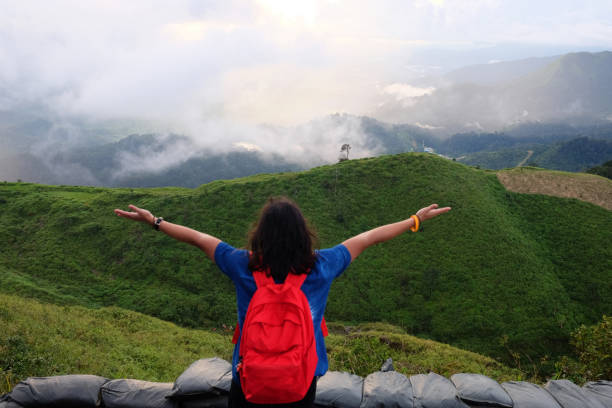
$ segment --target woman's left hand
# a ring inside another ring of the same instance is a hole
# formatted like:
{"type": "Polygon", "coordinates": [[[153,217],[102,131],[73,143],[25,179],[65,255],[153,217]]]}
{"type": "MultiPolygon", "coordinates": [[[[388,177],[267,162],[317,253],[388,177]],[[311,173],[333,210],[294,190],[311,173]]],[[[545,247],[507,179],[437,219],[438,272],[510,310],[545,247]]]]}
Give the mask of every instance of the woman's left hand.
{"type": "Polygon", "coordinates": [[[152,225],[155,221],[155,218],[150,211],[135,206],[131,204],[128,207],[134,211],[126,211],[119,209],[115,209],[114,211],[118,216],[130,219],[136,221],[147,223],[152,225]]]}
{"type": "Polygon", "coordinates": [[[451,210],[451,207],[447,207],[439,208],[438,204],[431,204],[430,206],[422,208],[416,214],[421,222],[430,219],[447,212],[451,210]]]}

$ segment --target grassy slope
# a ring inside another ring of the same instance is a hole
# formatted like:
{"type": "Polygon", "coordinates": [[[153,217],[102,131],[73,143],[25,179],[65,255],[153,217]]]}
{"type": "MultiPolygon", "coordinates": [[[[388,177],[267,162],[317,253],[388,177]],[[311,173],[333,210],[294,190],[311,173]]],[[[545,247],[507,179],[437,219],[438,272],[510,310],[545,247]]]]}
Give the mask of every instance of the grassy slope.
{"type": "Polygon", "coordinates": [[[372,159],[354,160],[305,172],[255,176],[237,180],[212,182],[197,189],[112,189],[8,184],[0,185],[0,242],[4,249],[0,261],[7,272],[0,274],[1,291],[35,297],[57,303],[91,306],[118,305],[189,326],[204,327],[235,322],[235,302],[232,284],[198,251],[177,243],[147,227],[114,217],[112,209],[134,203],[168,219],[216,235],[239,247],[246,243],[246,233],[267,196],[284,194],[294,198],[317,228],[322,248],[335,244],[366,229],[405,218],[430,201],[454,207],[450,214],[427,223],[421,233],[405,235],[366,251],[332,287],[327,310],[327,320],[348,322],[385,321],[398,325],[413,333],[499,357],[507,357],[508,349],[538,357],[567,351],[568,333],[580,323],[593,323],[612,311],[612,247],[612,213],[599,207],[575,200],[507,192],[493,174],[425,154],[403,154],[372,159]]]}
{"type": "Polygon", "coordinates": [[[507,189],[515,192],[548,195],[560,197],[574,198],[595,204],[612,211],[612,180],[593,174],[553,171],[530,167],[518,167],[497,172],[497,176],[507,189]]]}
{"type": "MultiPolygon", "coordinates": [[[[4,328],[0,334],[0,395],[8,391],[18,381],[28,376],[43,376],[80,373],[96,374],[111,378],[135,378],[153,381],[172,382],[196,359],[216,356],[231,359],[231,331],[222,330],[210,331],[182,328],[170,323],[138,313],[115,307],[92,310],[78,306],[58,306],[9,295],[0,295],[0,326],[4,328]]],[[[448,376],[458,372],[479,372],[501,381],[521,378],[522,374],[489,358],[442,344],[409,336],[395,327],[380,325],[352,328],[350,334],[344,334],[346,328],[334,324],[328,343],[331,370],[347,370],[364,376],[379,369],[383,361],[392,356],[396,370],[408,375],[432,371],[448,376]]]]}
{"type": "Polygon", "coordinates": [[[58,306],[9,295],[0,295],[0,324],[3,328],[0,338],[0,394],[20,380],[28,376],[42,376],[83,373],[95,374],[115,378],[136,378],[154,381],[172,381],[193,361],[203,356],[218,356],[228,359],[232,355],[228,336],[200,330],[187,329],[144,315],[115,307],[94,310],[78,306],[58,306]]]}

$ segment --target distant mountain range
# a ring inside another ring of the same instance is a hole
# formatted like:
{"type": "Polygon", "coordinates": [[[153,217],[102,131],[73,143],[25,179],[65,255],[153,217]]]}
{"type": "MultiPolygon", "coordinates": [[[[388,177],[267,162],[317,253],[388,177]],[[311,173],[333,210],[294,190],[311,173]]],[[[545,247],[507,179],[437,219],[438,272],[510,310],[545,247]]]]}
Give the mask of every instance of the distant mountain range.
{"type": "MultiPolygon", "coordinates": [[[[313,158],[311,165],[295,162],[286,156],[238,147],[230,152],[215,152],[198,148],[190,138],[178,135],[135,134],[114,142],[75,147],[57,151],[50,150],[48,155],[41,157],[27,152],[5,155],[0,166],[2,171],[0,180],[15,181],[20,180],[51,184],[108,186],[113,187],[149,187],[170,186],[195,187],[215,180],[236,178],[261,173],[273,173],[299,170],[322,164],[319,159],[313,158]]],[[[486,133],[461,133],[442,139],[427,130],[411,125],[392,125],[365,117],[359,118],[342,116],[332,118],[338,122],[358,119],[362,130],[361,147],[382,154],[392,154],[406,152],[421,152],[426,149],[464,163],[484,168],[497,169],[526,165],[569,171],[584,171],[612,159],[612,124],[586,127],[552,124],[522,124],[502,132],[486,133]]]]}
{"type": "Polygon", "coordinates": [[[472,133],[456,134],[436,145],[441,152],[463,163],[494,170],[525,165],[540,167],[556,170],[573,171],[585,171],[590,168],[599,165],[612,158],[612,124],[604,126],[574,127],[563,125],[524,124],[503,132],[489,133],[472,133]]]}
{"type": "Polygon", "coordinates": [[[433,151],[472,165],[495,169],[528,164],[559,170],[582,171],[612,159],[612,52],[567,54],[562,56],[512,61],[466,67],[437,78],[425,79],[415,85],[433,90],[424,96],[404,98],[392,97],[382,103],[376,115],[399,123],[386,122],[368,117],[339,114],[314,120],[300,127],[290,129],[271,126],[261,126],[259,132],[270,140],[281,134],[287,141],[263,149],[247,143],[218,148],[214,146],[203,147],[192,137],[163,132],[155,124],[126,120],[99,121],[72,117],[61,117],[40,106],[24,106],[12,111],[0,111],[0,180],[82,185],[119,186],[174,186],[194,187],[213,180],[241,177],[253,174],[299,170],[332,162],[334,156],[318,154],[317,149],[340,149],[341,144],[348,143],[353,149],[349,158],[417,151],[430,147],[433,151]],[[299,158],[294,154],[306,145],[310,147],[299,158]],[[292,155],[284,153],[287,148],[295,148],[292,155]],[[341,140],[336,147],[331,141],[341,140]]]}
{"type": "Polygon", "coordinates": [[[435,87],[433,91],[419,97],[401,98],[390,96],[373,115],[384,120],[401,123],[417,123],[442,133],[450,134],[465,131],[494,131],[511,125],[529,122],[558,122],[574,124],[581,124],[612,120],[612,52],[574,53],[555,57],[531,59],[472,66],[451,72],[442,77],[421,80],[417,85],[424,88],[435,87]]]}

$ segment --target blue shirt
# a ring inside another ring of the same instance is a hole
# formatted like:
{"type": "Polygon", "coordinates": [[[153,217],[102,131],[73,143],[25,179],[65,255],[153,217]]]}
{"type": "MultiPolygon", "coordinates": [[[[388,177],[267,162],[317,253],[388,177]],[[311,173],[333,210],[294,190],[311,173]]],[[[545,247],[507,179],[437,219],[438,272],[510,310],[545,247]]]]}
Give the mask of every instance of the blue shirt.
{"type": "MultiPolygon", "coordinates": [[[[317,251],[317,261],[301,287],[309,303],[312,315],[318,360],[315,376],[323,376],[328,369],[327,355],[321,325],[327,301],[329,291],[332,281],[339,276],[347,268],[351,261],[351,256],[348,250],[344,245],[340,244],[332,248],[317,251]]],[[[257,288],[252,273],[248,268],[249,254],[247,250],[235,248],[224,242],[220,242],[215,251],[215,262],[221,270],[225,274],[234,282],[236,289],[238,316],[239,325],[242,329],[248,306],[253,295],[257,288]]],[[[234,348],[232,367],[233,378],[238,381],[236,369],[239,359],[239,352],[240,342],[234,348]]]]}

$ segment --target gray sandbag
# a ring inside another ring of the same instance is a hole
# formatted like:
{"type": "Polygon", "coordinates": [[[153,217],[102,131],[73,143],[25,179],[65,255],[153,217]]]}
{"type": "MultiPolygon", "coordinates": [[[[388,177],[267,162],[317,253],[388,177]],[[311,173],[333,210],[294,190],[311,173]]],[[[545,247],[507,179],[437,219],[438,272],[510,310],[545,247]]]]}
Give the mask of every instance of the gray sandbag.
{"type": "Polygon", "coordinates": [[[194,362],[178,377],[173,386],[172,391],[168,395],[169,398],[175,398],[179,399],[211,394],[216,395],[229,393],[231,385],[232,377],[231,371],[232,367],[230,363],[220,358],[215,357],[213,358],[201,359],[194,362]]]}
{"type": "Polygon", "coordinates": [[[179,408],[227,408],[228,404],[228,395],[217,395],[206,398],[199,398],[184,400],[179,401],[179,408]]]}
{"type": "Polygon", "coordinates": [[[588,395],[593,397],[604,404],[604,406],[608,407],[612,407],[612,381],[601,380],[593,382],[587,382],[582,388],[588,395]]]}
{"type": "Polygon", "coordinates": [[[450,379],[457,389],[457,394],[462,400],[468,404],[481,405],[485,405],[489,407],[496,407],[513,408],[513,402],[511,398],[498,382],[484,375],[478,374],[459,373],[452,375],[450,379]]]}
{"type": "Polygon", "coordinates": [[[363,378],[359,376],[344,372],[328,371],[325,375],[318,379],[315,400],[315,405],[323,407],[348,408],[359,408],[362,400],[363,386],[363,378]]]}
{"type": "Polygon", "coordinates": [[[410,379],[414,396],[414,408],[469,408],[466,404],[461,401],[457,395],[457,390],[451,381],[444,377],[434,373],[420,374],[411,376],[410,379]]]}
{"type": "Polygon", "coordinates": [[[9,399],[4,399],[6,400],[0,400],[0,408],[23,408],[23,406],[9,399]]]}
{"type": "Polygon", "coordinates": [[[414,398],[410,381],[407,377],[394,371],[389,371],[385,372],[381,371],[370,374],[365,378],[363,388],[363,396],[361,404],[361,408],[413,408],[413,400],[414,398]]]}
{"type": "Polygon", "coordinates": [[[0,408],[24,408],[16,402],[12,401],[10,397],[10,394],[5,394],[1,396],[0,397],[0,408]]]}
{"type": "Polygon", "coordinates": [[[177,408],[174,401],[165,397],[172,390],[173,383],[160,383],[129,379],[110,380],[100,388],[100,394],[98,403],[98,407],[115,408],[177,408]]]}
{"type": "Polygon", "coordinates": [[[100,376],[90,375],[61,375],[63,376],[41,377],[30,377],[16,385],[10,395],[10,399],[27,408],[33,407],[82,408],[95,408],[97,402],[99,390],[102,385],[109,380],[100,376]]]}
{"type": "Polygon", "coordinates": [[[534,384],[521,381],[502,382],[502,386],[513,400],[515,408],[561,408],[558,402],[544,389],[534,384]]]}
{"type": "Polygon", "coordinates": [[[586,392],[580,387],[568,380],[553,380],[555,381],[550,381],[545,385],[545,389],[551,394],[563,408],[606,408],[605,405],[589,393],[586,392]]]}

